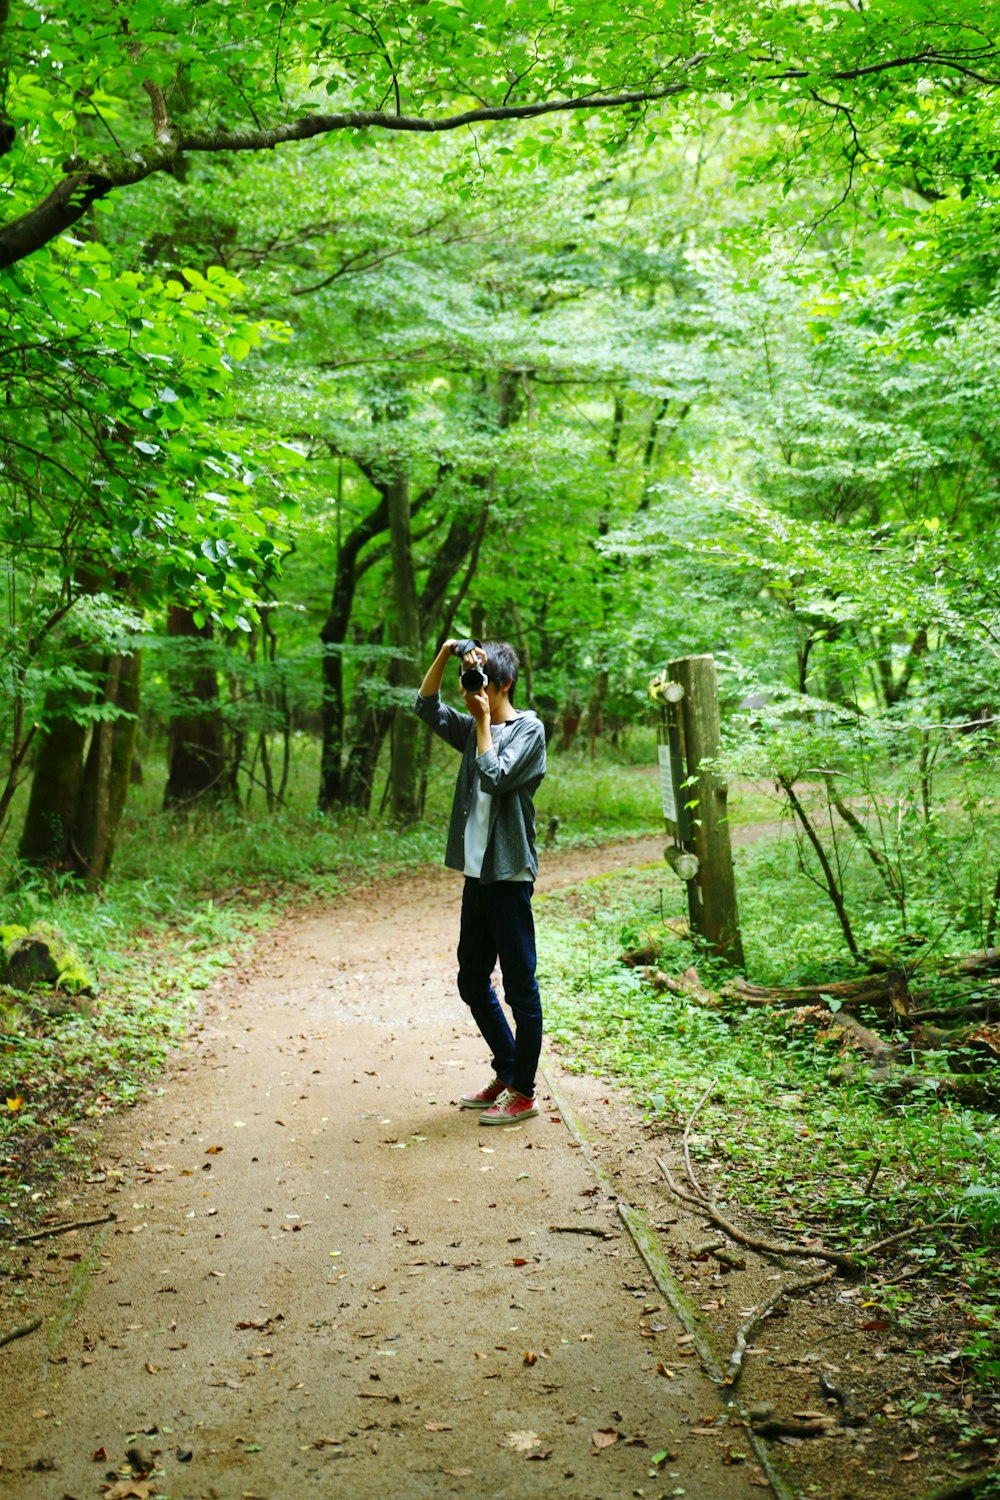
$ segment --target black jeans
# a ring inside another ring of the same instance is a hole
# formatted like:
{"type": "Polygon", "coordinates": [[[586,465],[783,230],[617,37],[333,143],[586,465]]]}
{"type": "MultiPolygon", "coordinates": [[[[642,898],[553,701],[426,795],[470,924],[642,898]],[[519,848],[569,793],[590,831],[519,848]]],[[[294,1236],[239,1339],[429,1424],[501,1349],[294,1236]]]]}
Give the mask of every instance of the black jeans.
{"type": "Polygon", "coordinates": [[[483,885],[479,879],[466,877],[463,893],[458,960],[458,988],[493,1055],[493,1070],[509,1087],[531,1098],[542,1041],[542,1007],[536,979],[535,935],[531,900],[534,883],[527,881],[498,881],[483,885]],[[514,1035],[490,979],[498,959],[503,979],[504,998],[515,1019],[514,1035]]]}

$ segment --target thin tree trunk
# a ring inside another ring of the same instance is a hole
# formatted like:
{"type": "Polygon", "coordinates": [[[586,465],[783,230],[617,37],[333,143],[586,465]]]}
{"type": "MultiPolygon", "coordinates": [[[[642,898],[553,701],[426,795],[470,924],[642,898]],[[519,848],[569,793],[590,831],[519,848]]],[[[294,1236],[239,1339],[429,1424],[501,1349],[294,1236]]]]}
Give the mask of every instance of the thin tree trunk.
{"type": "Polygon", "coordinates": [[[814,851],[822,869],[828,895],[834,907],[849,950],[855,959],[859,959],[860,955],[841,892],[826,852],[794,789],[793,783],[781,777],[780,784],[814,851]]]}
{"type": "Polygon", "coordinates": [[[368,705],[360,716],[344,775],[341,802],[364,813],[370,810],[375,773],[381,748],[392,723],[392,712],[384,707],[368,705]]]}
{"type": "Polygon", "coordinates": [[[877,847],[872,839],[867,827],[844,800],[833,792],[831,779],[827,776],[826,783],[831,802],[844,822],[851,828],[871,860],[894,904],[903,912],[906,904],[897,887],[892,867],[885,855],[877,847]]]}
{"type": "MultiPolygon", "coordinates": [[[[395,674],[401,686],[412,687],[415,694],[421,679],[420,657],[422,644],[411,531],[409,477],[404,471],[394,477],[387,491],[395,612],[395,629],[397,653],[395,674]]],[[[404,825],[419,819],[419,722],[413,712],[396,710],[390,768],[390,812],[394,821],[404,825]]]]}
{"type": "Polygon", "coordinates": [[[323,696],[321,726],[321,762],[318,804],[321,811],[327,811],[345,799],[345,769],[343,765],[346,710],[342,654],[341,649],[347,638],[359,570],[359,555],[365,545],[386,528],[388,521],[387,501],[383,492],[378,504],[354,529],[340,547],[329,612],[320,634],[324,649],[322,661],[323,696]]]}
{"type": "MultiPolygon", "coordinates": [[[[111,783],[114,719],[105,717],[96,727],[92,745],[92,753],[96,750],[92,803],[88,797],[80,812],[92,814],[92,841],[87,849],[79,848],[74,838],[73,857],[80,863],[88,891],[93,892],[99,888],[104,874],[109,844],[110,813],[109,804],[111,783]]],[[[104,698],[106,709],[117,709],[122,663],[121,653],[109,657],[104,698]]],[[[84,792],[88,791],[88,779],[85,771],[84,792]]]]}
{"type": "Polygon", "coordinates": [[[228,789],[224,734],[216,668],[211,660],[212,626],[196,626],[191,610],[179,606],[171,606],[168,619],[168,633],[171,638],[185,643],[182,665],[170,671],[171,685],[184,706],[171,719],[168,755],[168,777],[164,797],[164,808],[186,806],[197,800],[219,801],[228,789]]]}
{"type": "Polygon", "coordinates": [[[992,948],[996,937],[1000,918],[1000,870],[998,870],[988,916],[985,945],[987,949],[992,948]]]}

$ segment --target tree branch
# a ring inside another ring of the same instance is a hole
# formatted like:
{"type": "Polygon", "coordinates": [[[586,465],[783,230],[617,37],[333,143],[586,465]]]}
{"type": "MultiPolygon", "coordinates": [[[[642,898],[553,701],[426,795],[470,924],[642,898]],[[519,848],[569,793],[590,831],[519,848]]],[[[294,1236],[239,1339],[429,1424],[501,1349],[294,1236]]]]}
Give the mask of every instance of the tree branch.
{"type": "MultiPolygon", "coordinates": [[[[154,108],[155,145],[137,151],[94,158],[91,162],[73,158],[64,165],[68,175],[36,206],[0,229],[0,270],[30,255],[73,226],[96,201],[116,189],[137,184],[158,171],[170,170],[180,156],[193,152],[214,153],[266,151],[284,143],[306,140],[345,129],[379,129],[430,134],[456,130],[480,122],[533,118],[557,112],[624,108],[684,92],[689,85],[686,80],[652,89],[612,95],[588,95],[544,101],[528,105],[484,107],[441,117],[400,116],[382,111],[352,111],[329,115],[309,115],[268,129],[180,132],[171,124],[158,86],[146,83],[154,108]],[[163,114],[158,116],[157,94],[163,114]]],[[[702,57],[691,58],[687,67],[694,67],[702,57]]]]}

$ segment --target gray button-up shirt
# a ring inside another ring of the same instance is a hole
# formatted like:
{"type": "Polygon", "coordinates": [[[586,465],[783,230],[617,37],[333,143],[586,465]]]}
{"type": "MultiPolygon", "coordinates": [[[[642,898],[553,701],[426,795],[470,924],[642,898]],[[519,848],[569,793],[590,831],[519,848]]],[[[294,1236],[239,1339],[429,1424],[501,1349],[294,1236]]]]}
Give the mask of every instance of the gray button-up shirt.
{"type": "Polygon", "coordinates": [[[546,770],[545,736],[541,721],[532,712],[517,712],[515,718],[505,723],[506,732],[500,751],[492,750],[478,756],[475,718],[443,703],[439,693],[425,698],[417,694],[415,707],[419,717],[437,734],[462,754],[452,807],[445,857],[447,867],[465,871],[464,832],[476,782],[491,799],[489,835],[480,878],[483,884],[517,878],[526,868],[533,879],[537,875],[538,861],[535,843],[535,815],[533,796],[546,770]]]}

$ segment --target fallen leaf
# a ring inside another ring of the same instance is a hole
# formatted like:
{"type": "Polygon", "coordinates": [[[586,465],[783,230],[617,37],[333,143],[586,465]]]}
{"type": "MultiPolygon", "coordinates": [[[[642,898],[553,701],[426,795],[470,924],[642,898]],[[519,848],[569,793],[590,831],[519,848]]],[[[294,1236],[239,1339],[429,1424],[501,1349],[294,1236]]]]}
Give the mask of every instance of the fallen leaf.
{"type": "Polygon", "coordinates": [[[601,1451],[615,1444],[619,1439],[620,1435],[616,1429],[603,1429],[597,1431],[592,1434],[592,1441],[596,1450],[601,1451]]]}
{"type": "Polygon", "coordinates": [[[541,1440],[536,1432],[529,1430],[516,1430],[507,1433],[500,1445],[519,1452],[526,1452],[541,1446],[541,1440]]]}
{"type": "Polygon", "coordinates": [[[320,1449],[328,1446],[335,1447],[342,1446],[344,1440],[331,1438],[325,1436],[321,1436],[313,1440],[313,1447],[320,1449]]]}
{"type": "Polygon", "coordinates": [[[920,1453],[915,1449],[909,1449],[899,1455],[899,1462],[907,1463],[912,1462],[918,1459],[920,1453]]]}
{"type": "Polygon", "coordinates": [[[215,1145],[205,1149],[206,1150],[204,1154],[209,1155],[221,1154],[224,1149],[223,1145],[215,1145]]]}
{"type": "Polygon", "coordinates": [[[523,1355],[523,1361],[526,1366],[534,1366],[538,1360],[538,1355],[532,1351],[525,1351],[523,1355]]]}
{"type": "Polygon", "coordinates": [[[151,1374],[155,1374],[159,1373],[160,1367],[155,1365],[150,1362],[146,1362],[145,1367],[146,1371],[151,1374]]]}
{"type": "Polygon", "coordinates": [[[145,1481],[131,1480],[120,1480],[103,1491],[107,1500],[149,1500],[149,1497],[155,1494],[155,1486],[145,1481]]]}
{"type": "Polygon", "coordinates": [[[445,1432],[454,1430],[450,1424],[434,1422],[425,1422],[424,1426],[426,1430],[436,1432],[445,1432]]]}
{"type": "Polygon", "coordinates": [[[21,1109],[23,1105],[23,1097],[19,1096],[5,1098],[8,1111],[15,1112],[21,1109]]]}
{"type": "Polygon", "coordinates": [[[475,1471],[469,1468],[453,1468],[451,1469],[443,1469],[442,1472],[450,1477],[471,1477],[475,1471]]]}
{"type": "Polygon", "coordinates": [[[553,1450],[550,1449],[546,1450],[540,1450],[531,1452],[527,1454],[527,1461],[545,1461],[549,1459],[553,1450]]]}
{"type": "Polygon", "coordinates": [[[49,1410],[41,1408],[32,1409],[31,1415],[33,1419],[39,1420],[47,1418],[52,1415],[49,1410]]]}
{"type": "Polygon", "coordinates": [[[675,1373],[670,1369],[661,1361],[657,1363],[656,1367],[657,1373],[669,1379],[675,1378],[675,1373]]]}

